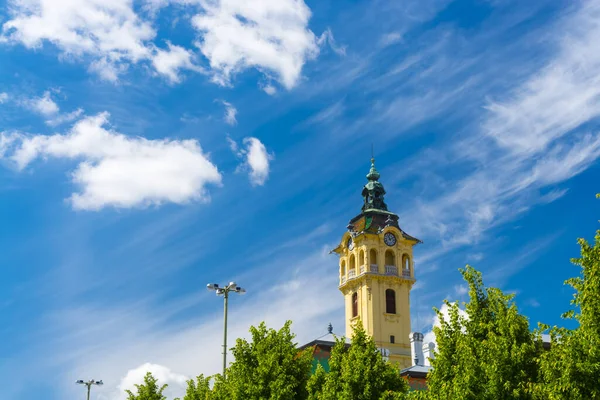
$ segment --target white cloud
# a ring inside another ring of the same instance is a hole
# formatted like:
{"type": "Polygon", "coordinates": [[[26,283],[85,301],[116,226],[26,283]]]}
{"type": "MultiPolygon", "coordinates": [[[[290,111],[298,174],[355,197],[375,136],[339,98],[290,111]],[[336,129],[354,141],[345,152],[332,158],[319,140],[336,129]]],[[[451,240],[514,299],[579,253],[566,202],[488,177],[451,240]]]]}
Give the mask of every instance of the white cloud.
{"type": "Polygon", "coordinates": [[[170,82],[177,83],[182,80],[178,72],[182,69],[186,69],[198,72],[203,72],[203,69],[193,63],[193,54],[188,50],[180,46],[174,45],[167,41],[168,50],[164,50],[156,48],[153,56],[152,57],[152,63],[158,73],[167,77],[170,82]]]}
{"type": "MultiPolygon", "coordinates": [[[[155,32],[150,23],[144,21],[134,12],[132,0],[10,0],[8,8],[11,14],[10,19],[2,25],[3,40],[15,43],[20,43],[29,48],[38,48],[46,41],[56,46],[66,55],[78,57],[86,55],[93,57],[97,69],[99,63],[111,66],[114,73],[120,64],[149,58],[151,54],[146,42],[154,38],[155,32]]],[[[112,73],[103,75],[107,77],[115,77],[112,73]]]]}
{"type": "Polygon", "coordinates": [[[209,199],[205,186],[209,184],[220,184],[221,176],[216,167],[211,163],[195,140],[148,140],[140,137],[132,138],[106,128],[108,121],[108,113],[103,113],[93,117],[87,117],[77,122],[67,134],[46,136],[40,135],[30,136],[20,135],[20,142],[10,157],[21,170],[38,157],[68,158],[82,160],[72,174],[72,180],[81,188],[80,192],[72,194],[70,201],[74,209],[95,210],[110,206],[121,208],[162,204],[166,202],[181,204],[196,200],[205,201],[209,199]]]}
{"type": "MultiPolygon", "coordinates": [[[[174,0],[144,0],[139,8],[133,0],[9,0],[9,19],[1,25],[0,41],[17,44],[33,49],[49,44],[57,47],[63,59],[83,61],[89,65],[88,70],[106,81],[117,82],[121,74],[131,65],[143,61],[151,63],[155,71],[173,83],[181,82],[180,72],[185,69],[203,73],[210,73],[194,62],[194,53],[187,48],[168,43],[168,49],[159,49],[153,42],[157,34],[155,26],[157,12],[171,3],[193,7],[190,12],[195,14],[191,22],[200,35],[196,45],[208,60],[214,82],[228,86],[233,75],[246,69],[255,68],[262,72],[270,79],[272,74],[288,90],[297,85],[305,61],[317,57],[320,44],[327,43],[338,53],[343,53],[344,49],[335,45],[331,31],[327,31],[318,39],[307,26],[312,13],[303,0],[272,0],[248,3],[244,0],[174,0]]],[[[177,23],[178,16],[171,23],[177,23]]],[[[268,86],[265,91],[273,91],[268,86]]]]}
{"type": "Polygon", "coordinates": [[[74,112],[58,115],[55,117],[47,120],[46,123],[47,124],[51,126],[57,126],[64,123],[73,121],[77,119],[82,115],[84,111],[81,107],[77,109],[73,111],[74,112]]]}
{"type": "Polygon", "coordinates": [[[272,157],[267,151],[263,143],[259,139],[252,137],[243,139],[246,146],[245,152],[246,160],[246,164],[250,170],[250,180],[252,184],[260,186],[264,184],[268,177],[270,169],[270,161],[272,157]]]}
{"type": "Polygon", "coordinates": [[[380,42],[382,46],[388,46],[399,42],[402,41],[402,34],[399,32],[391,32],[386,34],[381,37],[380,42]]]}
{"type": "Polygon", "coordinates": [[[269,95],[272,96],[277,92],[277,90],[273,85],[269,84],[266,84],[261,86],[262,90],[269,95]]]}
{"type": "Polygon", "coordinates": [[[143,382],[143,379],[147,372],[151,372],[158,381],[159,386],[165,384],[169,385],[163,393],[167,398],[172,398],[185,392],[187,377],[173,372],[168,368],[157,364],[145,363],[136,368],[129,370],[121,380],[118,386],[118,394],[114,395],[115,400],[127,400],[125,390],[130,390],[134,393],[138,393],[135,385],[143,382]]]}
{"type": "Polygon", "coordinates": [[[57,114],[60,110],[58,106],[51,97],[50,91],[46,91],[42,96],[26,100],[24,103],[26,107],[27,107],[33,111],[47,117],[57,114]]]}
{"type": "Polygon", "coordinates": [[[199,0],[203,11],[192,18],[193,26],[202,34],[197,44],[200,50],[207,58],[213,71],[215,81],[224,85],[229,84],[231,76],[248,68],[255,68],[267,74],[273,73],[285,88],[290,89],[297,85],[301,75],[302,68],[306,61],[317,56],[319,52],[318,38],[307,27],[311,14],[310,10],[303,0],[270,0],[258,2],[249,2],[245,0],[221,0],[215,1],[199,0]]]}
{"type": "Polygon", "coordinates": [[[17,139],[17,135],[12,133],[2,132],[0,132],[0,158],[4,157],[4,156],[9,149],[9,148],[17,139]]]}
{"type": "Polygon", "coordinates": [[[117,64],[112,62],[106,57],[102,57],[90,63],[88,71],[92,73],[96,73],[101,79],[111,82],[115,83],[119,81],[119,75],[127,70],[127,65],[122,63],[117,65],[117,64]]]}
{"type": "Polygon", "coordinates": [[[241,148],[235,141],[228,136],[227,140],[232,151],[237,157],[244,159],[243,163],[239,165],[236,172],[245,171],[249,172],[250,181],[253,186],[263,186],[267,179],[270,171],[270,162],[274,157],[273,155],[268,153],[266,147],[259,139],[252,137],[244,138],[243,142],[245,147],[241,148]]]}
{"type": "Polygon", "coordinates": [[[8,94],[4,92],[0,92],[0,104],[2,104],[8,101],[9,97],[9,95],[8,94]]]}
{"type": "Polygon", "coordinates": [[[237,113],[237,109],[230,103],[226,101],[222,101],[222,103],[225,107],[225,114],[224,119],[226,123],[232,126],[236,125],[237,123],[237,118],[236,120],[237,113]]]}

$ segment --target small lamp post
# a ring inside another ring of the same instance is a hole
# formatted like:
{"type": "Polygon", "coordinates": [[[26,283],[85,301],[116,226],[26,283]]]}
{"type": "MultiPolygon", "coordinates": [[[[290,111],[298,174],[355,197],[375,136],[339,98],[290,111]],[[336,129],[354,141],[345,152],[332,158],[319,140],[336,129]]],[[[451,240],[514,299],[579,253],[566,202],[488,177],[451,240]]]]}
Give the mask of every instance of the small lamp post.
{"type": "Polygon", "coordinates": [[[86,382],[82,380],[78,380],[77,379],[76,384],[82,384],[87,386],[87,400],[91,399],[90,398],[90,394],[91,386],[94,385],[99,385],[97,386],[103,385],[103,384],[102,380],[96,381],[92,379],[86,382]]]}
{"type": "Polygon", "coordinates": [[[223,377],[225,377],[226,371],[227,340],[227,326],[228,304],[228,297],[230,292],[234,292],[239,294],[243,294],[247,291],[239,286],[234,282],[230,282],[227,286],[223,287],[219,287],[218,284],[208,284],[206,289],[210,290],[215,291],[218,296],[224,296],[224,329],[223,352],[223,377]]]}

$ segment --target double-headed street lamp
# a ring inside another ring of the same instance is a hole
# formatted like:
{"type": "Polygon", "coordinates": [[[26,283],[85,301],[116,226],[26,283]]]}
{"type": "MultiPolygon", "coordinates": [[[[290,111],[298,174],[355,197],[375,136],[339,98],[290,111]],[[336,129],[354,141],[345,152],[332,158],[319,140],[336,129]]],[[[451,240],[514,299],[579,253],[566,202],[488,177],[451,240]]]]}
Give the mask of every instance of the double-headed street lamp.
{"type": "Polygon", "coordinates": [[[228,303],[228,298],[229,292],[234,292],[239,294],[243,294],[247,291],[239,286],[234,282],[230,282],[227,286],[223,288],[218,286],[218,284],[208,284],[206,289],[215,291],[218,296],[223,295],[224,297],[224,330],[223,353],[223,377],[225,377],[226,369],[227,342],[227,325],[228,303]]]}
{"type": "Polygon", "coordinates": [[[82,384],[87,386],[87,400],[91,399],[90,398],[90,394],[91,386],[94,385],[99,385],[97,386],[103,385],[103,384],[102,380],[96,381],[92,379],[86,382],[82,380],[80,380],[76,381],[76,384],[82,384]]]}

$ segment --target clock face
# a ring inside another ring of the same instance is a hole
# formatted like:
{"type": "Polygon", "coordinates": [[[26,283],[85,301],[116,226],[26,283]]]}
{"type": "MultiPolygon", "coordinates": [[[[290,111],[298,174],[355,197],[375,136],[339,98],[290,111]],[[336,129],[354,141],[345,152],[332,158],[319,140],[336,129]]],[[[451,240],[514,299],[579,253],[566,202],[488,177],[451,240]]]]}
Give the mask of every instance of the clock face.
{"type": "Polygon", "coordinates": [[[353,238],[349,238],[347,242],[347,248],[350,250],[352,250],[354,246],[352,239],[353,238]]]}
{"type": "Polygon", "coordinates": [[[384,241],[386,245],[391,246],[395,245],[396,243],[396,238],[394,234],[390,232],[387,232],[384,236],[384,241]]]}

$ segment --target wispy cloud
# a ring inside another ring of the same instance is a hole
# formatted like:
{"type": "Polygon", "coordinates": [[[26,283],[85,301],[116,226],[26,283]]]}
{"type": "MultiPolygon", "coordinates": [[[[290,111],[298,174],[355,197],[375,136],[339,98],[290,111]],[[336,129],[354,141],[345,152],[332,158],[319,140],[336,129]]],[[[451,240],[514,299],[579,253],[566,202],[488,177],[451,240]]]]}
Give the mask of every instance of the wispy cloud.
{"type": "MultiPolygon", "coordinates": [[[[177,384],[183,377],[193,377],[200,373],[211,374],[219,372],[221,366],[222,324],[221,315],[222,299],[203,291],[178,300],[166,302],[155,299],[119,307],[96,304],[85,304],[61,311],[49,317],[53,324],[53,336],[62,338],[48,348],[58,353],[49,355],[55,368],[68,369],[64,382],[72,382],[83,371],[104,378],[105,386],[96,391],[103,399],[119,400],[123,398],[122,389],[132,383],[132,377],[147,368],[154,368],[175,384],[173,395],[183,395],[183,388],[177,384]],[[202,316],[184,320],[173,320],[173,315],[192,309],[206,310],[202,316]]],[[[248,326],[264,321],[271,327],[280,327],[287,319],[294,318],[293,330],[298,336],[298,343],[307,342],[324,333],[327,321],[331,321],[341,329],[343,301],[337,287],[337,270],[333,269],[323,270],[314,266],[330,263],[330,257],[324,249],[310,252],[303,258],[297,258],[290,264],[288,250],[271,259],[266,271],[281,271],[280,266],[284,258],[289,267],[284,275],[266,273],[256,282],[238,282],[249,290],[245,297],[237,297],[230,299],[229,338],[232,347],[236,337],[248,337],[248,326]]],[[[63,388],[66,397],[75,397],[78,388],[65,384],[63,388]]]]}
{"type": "Polygon", "coordinates": [[[28,99],[23,102],[24,105],[33,111],[42,115],[46,117],[50,117],[57,114],[60,109],[56,102],[52,98],[50,91],[46,91],[42,96],[28,99]]]}
{"type": "Polygon", "coordinates": [[[207,201],[209,198],[206,186],[210,184],[220,185],[221,176],[216,167],[208,160],[196,140],[149,140],[142,138],[131,138],[106,128],[109,116],[106,112],[93,117],[87,117],[77,122],[66,135],[38,136],[18,135],[18,144],[14,144],[14,151],[9,157],[21,170],[38,157],[84,159],[72,173],[72,181],[81,187],[81,192],[72,194],[70,201],[74,209],[97,210],[109,206],[125,208],[170,202],[180,204],[196,200],[207,201]]]}
{"type": "Polygon", "coordinates": [[[6,103],[9,99],[9,97],[8,93],[2,92],[0,92],[0,104],[6,103]]]}
{"type": "Polygon", "coordinates": [[[566,22],[557,39],[559,50],[555,58],[547,65],[514,91],[505,101],[490,102],[487,107],[490,111],[490,116],[484,124],[484,131],[511,152],[534,154],[545,150],[556,140],[562,137],[585,122],[600,115],[600,55],[593,51],[600,43],[600,1],[586,1],[573,17],[566,22]]]}
{"type": "MultiPolygon", "coordinates": [[[[600,25],[600,2],[587,2],[581,9],[552,28],[561,33],[556,39],[556,51],[548,62],[511,90],[511,95],[502,102],[489,102],[482,115],[472,117],[483,122],[479,125],[468,126],[445,148],[429,149],[415,156],[409,172],[420,175],[419,166],[427,162],[430,167],[426,169],[428,186],[419,197],[416,206],[405,214],[406,220],[421,229],[423,235],[440,238],[446,251],[479,242],[490,229],[512,220],[535,204],[545,203],[559,199],[566,192],[552,188],[585,170],[600,157],[600,134],[574,129],[599,116],[598,95],[593,94],[600,71],[600,64],[594,55],[582,58],[581,54],[592,54],[597,46],[596,31],[600,25]],[[463,171],[452,176],[452,171],[463,171]],[[549,188],[549,194],[541,193],[549,188]],[[585,70],[582,74],[573,71],[585,70]]],[[[418,109],[410,111],[414,118],[421,119],[422,112],[418,109]]]]}
{"type": "Polygon", "coordinates": [[[228,102],[223,100],[222,103],[225,107],[225,112],[224,119],[227,124],[233,126],[237,124],[237,120],[236,118],[237,114],[237,110],[232,104],[228,102]]]}
{"type": "Polygon", "coordinates": [[[82,115],[84,111],[81,107],[72,112],[63,114],[57,115],[47,120],[46,119],[46,124],[54,127],[68,122],[71,122],[77,119],[82,115]]]}
{"type": "Polygon", "coordinates": [[[342,115],[345,109],[342,99],[320,111],[314,115],[309,118],[300,125],[303,127],[305,127],[309,125],[322,123],[331,122],[342,115]]]}

